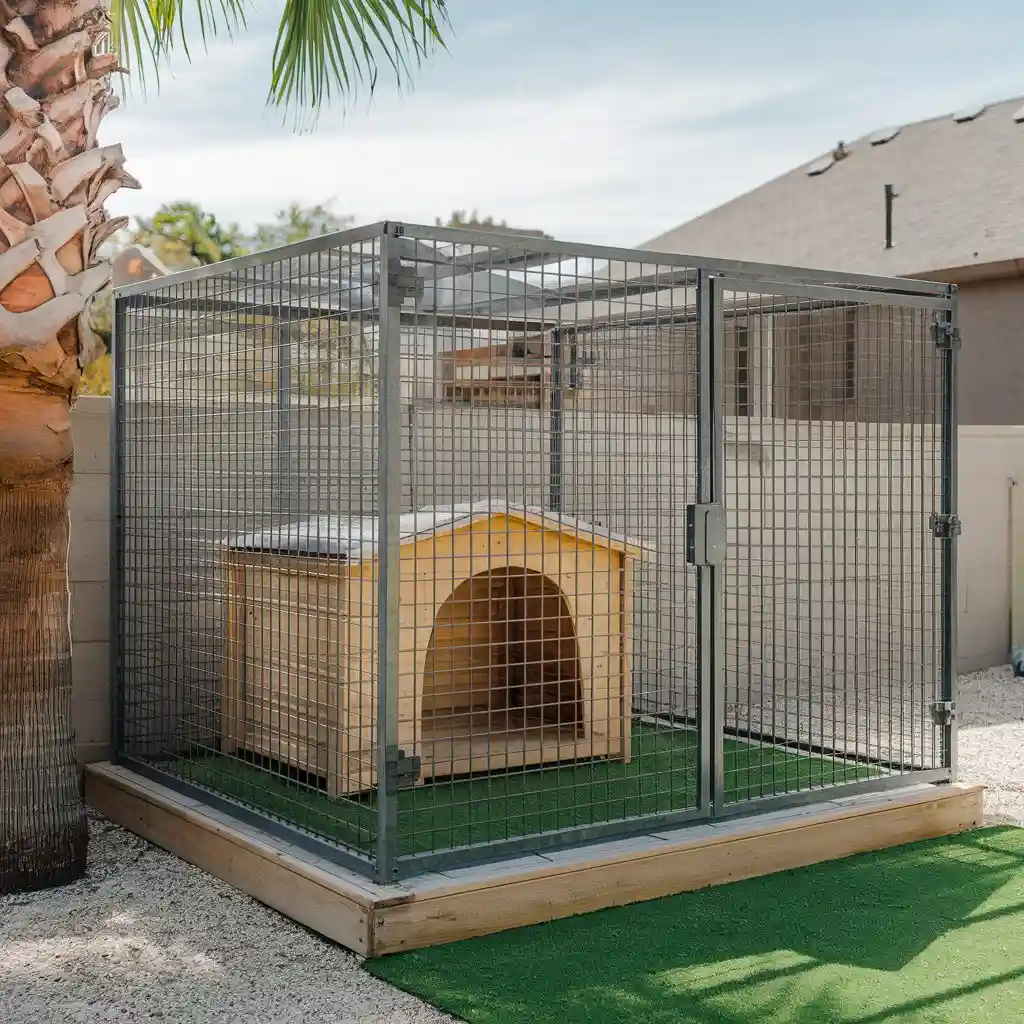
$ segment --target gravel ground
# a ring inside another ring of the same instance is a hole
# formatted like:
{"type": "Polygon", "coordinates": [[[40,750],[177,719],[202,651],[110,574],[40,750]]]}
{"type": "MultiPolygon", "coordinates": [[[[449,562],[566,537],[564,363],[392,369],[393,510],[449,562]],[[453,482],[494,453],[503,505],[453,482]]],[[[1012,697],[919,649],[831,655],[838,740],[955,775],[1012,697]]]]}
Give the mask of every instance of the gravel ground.
{"type": "Polygon", "coordinates": [[[0,1020],[7,1024],[96,1024],[159,1021],[172,1024],[344,1024],[379,1022],[394,1024],[439,1024],[452,1018],[360,971],[360,958],[310,932],[209,875],[94,815],[88,878],[62,890],[0,899],[0,1020]]]}
{"type": "MultiPolygon", "coordinates": [[[[334,1024],[362,1022],[437,1024],[453,1019],[361,972],[359,958],[316,936],[228,886],[95,816],[88,878],[71,887],[27,896],[0,898],[0,1019],[10,1024],[45,1024],[162,1021],[168,1024],[334,1024]]],[[[1008,666],[961,677],[959,701],[961,780],[987,784],[986,813],[991,820],[1024,823],[1024,680],[1015,680],[1008,666]]]]}
{"type": "Polygon", "coordinates": [[[960,677],[957,698],[959,733],[959,781],[986,784],[985,803],[986,818],[992,821],[1005,821],[1024,826],[1024,679],[1014,679],[1010,666],[1004,666],[960,677]]]}

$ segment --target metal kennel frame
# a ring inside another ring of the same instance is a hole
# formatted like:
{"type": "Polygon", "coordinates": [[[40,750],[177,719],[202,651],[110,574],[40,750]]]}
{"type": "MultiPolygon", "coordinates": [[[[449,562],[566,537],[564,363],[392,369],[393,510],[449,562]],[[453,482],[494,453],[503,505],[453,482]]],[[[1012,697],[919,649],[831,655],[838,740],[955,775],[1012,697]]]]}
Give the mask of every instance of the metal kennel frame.
{"type": "Polygon", "coordinates": [[[386,881],[443,867],[952,777],[956,774],[956,303],[954,286],[385,222],[122,288],[115,295],[112,569],[114,737],[119,762],[321,856],[386,881]]]}

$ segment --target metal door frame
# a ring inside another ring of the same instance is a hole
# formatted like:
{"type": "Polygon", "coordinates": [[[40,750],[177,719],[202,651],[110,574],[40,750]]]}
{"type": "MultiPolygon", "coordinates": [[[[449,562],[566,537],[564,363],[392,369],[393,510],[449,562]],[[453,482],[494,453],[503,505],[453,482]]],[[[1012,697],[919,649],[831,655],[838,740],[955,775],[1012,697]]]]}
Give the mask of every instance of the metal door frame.
{"type": "Polygon", "coordinates": [[[957,729],[955,710],[957,683],[956,591],[957,543],[961,525],[957,512],[957,369],[960,334],[957,324],[956,287],[948,284],[945,296],[800,283],[782,273],[777,280],[763,275],[724,274],[701,269],[697,285],[698,348],[697,457],[697,506],[721,516],[721,536],[714,539],[725,551],[711,554],[698,537],[697,565],[697,657],[699,744],[698,808],[709,819],[741,817],[760,812],[822,801],[823,787],[726,804],[724,800],[724,758],[725,718],[723,562],[729,556],[725,530],[724,449],[723,438],[726,293],[754,294],[786,300],[820,300],[932,310],[933,340],[942,357],[940,411],[941,479],[940,506],[937,513],[937,542],[942,542],[939,621],[941,654],[935,713],[944,728],[940,767],[834,787],[843,795],[899,788],[916,784],[955,781],[957,729]]]}

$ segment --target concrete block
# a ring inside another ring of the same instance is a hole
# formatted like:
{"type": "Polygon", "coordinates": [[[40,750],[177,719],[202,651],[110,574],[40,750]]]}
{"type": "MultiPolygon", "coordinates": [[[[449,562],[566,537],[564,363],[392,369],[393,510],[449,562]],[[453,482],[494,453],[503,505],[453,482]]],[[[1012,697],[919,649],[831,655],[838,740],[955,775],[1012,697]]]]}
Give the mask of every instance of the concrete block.
{"type": "Polygon", "coordinates": [[[107,582],[109,578],[109,527],[107,523],[92,521],[72,521],[69,560],[70,579],[73,583],[84,582],[107,582]]]}
{"type": "Polygon", "coordinates": [[[104,582],[71,582],[72,641],[110,641],[110,628],[109,585],[104,582]]]}
{"type": "Polygon", "coordinates": [[[69,498],[69,511],[72,524],[91,521],[108,522],[111,517],[110,494],[110,476],[103,473],[84,473],[76,470],[69,498]]]}
{"type": "Polygon", "coordinates": [[[84,700],[72,700],[72,713],[75,732],[76,746],[110,745],[110,722],[111,708],[109,702],[101,699],[88,699],[84,700]]]}
{"type": "Polygon", "coordinates": [[[86,764],[109,760],[112,752],[110,742],[84,742],[78,741],[76,745],[77,756],[79,764],[86,764]]]}
{"type": "Polygon", "coordinates": [[[101,399],[97,402],[80,401],[72,411],[72,434],[75,450],[75,459],[74,464],[76,472],[93,473],[110,473],[110,436],[111,412],[109,399],[101,399]]]}
{"type": "Polygon", "coordinates": [[[110,644],[102,641],[74,642],[72,653],[72,691],[73,701],[80,702],[93,700],[108,703],[110,699],[111,674],[110,657],[110,644]]]}

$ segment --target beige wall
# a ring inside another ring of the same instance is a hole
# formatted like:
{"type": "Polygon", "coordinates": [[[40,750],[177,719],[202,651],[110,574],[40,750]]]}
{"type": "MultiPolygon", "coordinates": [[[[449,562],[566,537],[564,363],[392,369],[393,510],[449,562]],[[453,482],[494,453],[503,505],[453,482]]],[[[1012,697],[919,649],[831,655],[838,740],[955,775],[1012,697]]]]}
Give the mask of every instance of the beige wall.
{"type": "MultiPolygon", "coordinates": [[[[105,758],[109,751],[110,668],[108,559],[109,549],[109,401],[102,398],[82,398],[72,414],[76,449],[76,476],[71,501],[71,549],[72,627],[74,642],[74,703],[78,744],[82,760],[105,758]]],[[[965,525],[960,547],[959,607],[960,667],[967,670],[1005,662],[1008,656],[1010,585],[1009,562],[1009,488],[1011,479],[1024,480],[1024,427],[964,427],[960,435],[960,513],[965,525]]],[[[433,482],[431,499],[441,502],[463,497],[458,471],[420,453],[420,471],[428,470],[433,482]]],[[[516,480],[514,489],[529,493],[530,500],[543,500],[544,481],[516,480]]],[[[614,489],[609,479],[598,489],[610,495],[614,489]]],[[[463,415],[446,409],[446,416],[463,415]]],[[[477,474],[487,474],[477,463],[477,474]]]]}
{"type": "Polygon", "coordinates": [[[964,526],[959,548],[959,659],[962,670],[969,671],[1008,661],[1010,638],[1010,486],[1013,479],[1024,483],[1024,427],[968,426],[961,428],[959,503],[964,526]]]}
{"type": "Polygon", "coordinates": [[[110,399],[98,397],[81,397],[72,412],[72,425],[75,447],[75,477],[70,500],[71,535],[69,559],[72,613],[73,663],[73,706],[79,756],[84,761],[104,759],[109,755],[110,735],[110,691],[109,538],[110,522],[109,475],[110,399]]]}
{"type": "Polygon", "coordinates": [[[1000,425],[1024,423],[1024,404],[1019,386],[1024,377],[1024,277],[1007,279],[963,284],[959,287],[959,323],[963,339],[960,362],[959,416],[961,425],[1000,425]]]}

